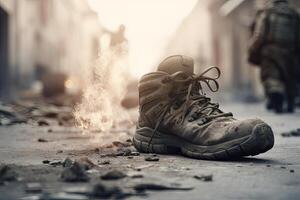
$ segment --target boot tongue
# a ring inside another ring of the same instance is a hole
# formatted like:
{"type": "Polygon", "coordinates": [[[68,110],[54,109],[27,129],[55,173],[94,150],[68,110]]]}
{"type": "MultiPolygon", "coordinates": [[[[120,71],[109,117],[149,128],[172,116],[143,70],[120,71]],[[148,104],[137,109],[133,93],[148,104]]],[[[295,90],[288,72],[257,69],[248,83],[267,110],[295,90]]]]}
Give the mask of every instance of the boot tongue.
{"type": "Polygon", "coordinates": [[[189,76],[193,75],[194,73],[194,63],[192,58],[185,56],[179,55],[175,55],[177,56],[171,56],[167,58],[158,65],[157,71],[161,71],[165,72],[169,74],[173,74],[179,71],[181,71],[185,73],[189,76]]]}

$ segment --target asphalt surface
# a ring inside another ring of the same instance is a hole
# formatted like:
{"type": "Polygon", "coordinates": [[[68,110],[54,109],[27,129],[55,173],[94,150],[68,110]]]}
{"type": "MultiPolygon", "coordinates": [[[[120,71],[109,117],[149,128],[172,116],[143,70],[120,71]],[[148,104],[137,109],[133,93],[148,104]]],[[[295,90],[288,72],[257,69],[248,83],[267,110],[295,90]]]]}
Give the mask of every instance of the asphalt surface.
{"type": "Polygon", "coordinates": [[[103,156],[106,152],[114,151],[116,147],[103,148],[103,142],[110,144],[97,134],[83,134],[80,130],[70,127],[62,127],[54,125],[39,127],[31,125],[17,125],[5,127],[0,127],[0,163],[10,165],[19,175],[19,180],[3,184],[0,188],[0,199],[21,199],[25,197],[38,198],[41,193],[57,193],[73,187],[89,187],[100,180],[99,176],[105,172],[115,168],[127,174],[126,178],[115,181],[108,181],[108,184],[116,184],[123,188],[130,190],[136,183],[151,183],[192,188],[189,190],[147,191],[146,196],[132,196],[127,199],[201,199],[300,199],[300,137],[282,137],[281,133],[300,128],[300,109],[294,114],[286,114],[278,115],[265,111],[264,105],[260,103],[256,104],[226,103],[223,110],[233,112],[235,117],[239,119],[254,118],[260,118],[270,124],[275,134],[275,145],[271,150],[263,154],[238,160],[225,162],[197,160],[175,155],[161,155],[158,162],[147,162],[144,158],[148,155],[130,156],[103,156]],[[60,178],[62,167],[41,163],[45,160],[54,161],[62,161],[67,157],[74,159],[85,156],[98,165],[98,169],[90,172],[91,181],[84,183],[63,183],[60,178]],[[42,192],[36,194],[32,194],[25,191],[25,187],[28,182],[37,182],[42,184],[42,192]],[[212,175],[212,180],[204,181],[193,176],[212,175]],[[103,165],[98,163],[109,160],[109,164],[103,165]],[[38,142],[39,138],[44,138],[48,142],[38,142]],[[141,175],[141,178],[133,178],[133,175],[141,175]]]}

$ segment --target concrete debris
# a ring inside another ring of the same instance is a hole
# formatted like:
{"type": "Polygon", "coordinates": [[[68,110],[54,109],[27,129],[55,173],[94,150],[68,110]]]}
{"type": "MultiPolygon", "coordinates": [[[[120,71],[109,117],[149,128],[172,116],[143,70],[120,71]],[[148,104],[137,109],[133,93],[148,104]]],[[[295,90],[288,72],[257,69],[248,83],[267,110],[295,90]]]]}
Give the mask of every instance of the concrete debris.
{"type": "Polygon", "coordinates": [[[10,166],[4,165],[0,165],[0,183],[7,181],[16,181],[18,179],[18,175],[10,166]]]}
{"type": "Polygon", "coordinates": [[[129,176],[134,179],[143,178],[145,176],[141,174],[136,174],[129,176]]]}
{"type": "Polygon", "coordinates": [[[38,123],[38,126],[49,126],[49,123],[45,120],[40,120],[36,123],[38,123]]]}
{"type": "Polygon", "coordinates": [[[61,179],[65,182],[85,182],[89,181],[89,178],[85,170],[85,166],[84,166],[76,161],[69,167],[65,168],[64,169],[61,174],[61,179]]]}
{"type": "Polygon", "coordinates": [[[72,166],[73,162],[70,158],[66,158],[63,162],[62,164],[64,168],[68,168],[72,166]]]}
{"type": "Polygon", "coordinates": [[[45,164],[49,164],[50,162],[50,160],[43,160],[42,163],[45,164]]]}
{"type": "Polygon", "coordinates": [[[48,142],[48,140],[43,138],[40,138],[36,141],[43,143],[44,142],[48,142]]]}
{"type": "Polygon", "coordinates": [[[298,129],[287,132],[281,133],[281,136],[284,137],[299,137],[300,135],[300,128],[298,128],[298,129]]]}
{"type": "Polygon", "coordinates": [[[126,192],[125,194],[120,187],[114,186],[110,186],[110,187],[101,183],[97,183],[94,187],[93,189],[92,196],[99,198],[109,198],[120,199],[125,197],[126,196],[126,192]]]}
{"type": "Polygon", "coordinates": [[[131,151],[130,156],[140,156],[140,153],[138,152],[132,152],[131,151]]]}
{"type": "Polygon", "coordinates": [[[211,174],[207,175],[202,175],[198,176],[200,175],[195,175],[194,178],[205,182],[209,182],[213,180],[213,175],[211,174]]]}
{"type": "MultiPolygon", "coordinates": [[[[75,125],[75,119],[72,112],[72,108],[79,99],[73,102],[69,101],[78,97],[64,95],[60,98],[65,102],[71,102],[64,105],[56,105],[55,102],[54,97],[46,99],[37,99],[33,101],[24,101],[16,102],[5,105],[0,102],[0,125],[7,125],[5,126],[12,125],[22,123],[29,123],[33,121],[37,123],[38,126],[50,126],[48,119],[52,121],[56,119],[59,124],[66,126],[71,126],[75,125]]],[[[52,132],[52,129],[49,129],[48,132],[52,132]]]]}
{"type": "Polygon", "coordinates": [[[191,190],[194,188],[192,187],[187,187],[173,186],[169,186],[161,184],[153,183],[141,183],[136,185],[135,184],[134,189],[139,192],[143,192],[149,190],[154,191],[171,190],[191,190]]]}
{"type": "Polygon", "coordinates": [[[131,150],[130,148],[119,148],[117,151],[116,155],[119,156],[130,156],[132,151],[131,150]]]}
{"type": "Polygon", "coordinates": [[[61,161],[53,161],[49,163],[50,165],[55,167],[58,166],[62,166],[63,164],[63,162],[61,161]]]}
{"type": "Polygon", "coordinates": [[[159,157],[155,154],[153,154],[145,157],[145,161],[151,161],[152,162],[159,161],[159,157]]]}
{"type": "Polygon", "coordinates": [[[109,165],[110,164],[110,160],[105,160],[97,163],[100,165],[109,165]]]}
{"type": "Polygon", "coordinates": [[[38,193],[42,192],[42,188],[41,184],[36,182],[31,182],[33,183],[27,183],[26,186],[25,191],[28,193],[38,193]]]}
{"type": "Polygon", "coordinates": [[[126,174],[120,171],[116,170],[111,170],[113,171],[110,171],[101,176],[101,179],[104,180],[116,180],[124,178],[127,176],[126,174]]]}

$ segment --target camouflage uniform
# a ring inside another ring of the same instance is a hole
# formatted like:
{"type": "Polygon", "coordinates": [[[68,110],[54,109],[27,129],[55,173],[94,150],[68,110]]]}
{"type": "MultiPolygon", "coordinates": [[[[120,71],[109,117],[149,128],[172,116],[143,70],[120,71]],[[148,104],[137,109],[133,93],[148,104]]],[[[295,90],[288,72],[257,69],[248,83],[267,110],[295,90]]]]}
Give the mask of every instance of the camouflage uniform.
{"type": "Polygon", "coordinates": [[[288,5],[287,1],[281,0],[274,0],[272,5],[270,8],[266,9],[259,14],[256,21],[253,35],[251,41],[249,52],[249,61],[255,64],[260,65],[261,69],[261,79],[267,96],[272,103],[275,94],[276,97],[280,97],[281,100],[276,100],[278,104],[277,108],[273,107],[276,111],[281,112],[283,104],[283,99],[285,96],[288,104],[288,111],[293,112],[294,102],[297,90],[297,79],[299,75],[298,62],[297,58],[299,53],[298,54],[299,41],[300,17],[296,10],[288,5]]]}

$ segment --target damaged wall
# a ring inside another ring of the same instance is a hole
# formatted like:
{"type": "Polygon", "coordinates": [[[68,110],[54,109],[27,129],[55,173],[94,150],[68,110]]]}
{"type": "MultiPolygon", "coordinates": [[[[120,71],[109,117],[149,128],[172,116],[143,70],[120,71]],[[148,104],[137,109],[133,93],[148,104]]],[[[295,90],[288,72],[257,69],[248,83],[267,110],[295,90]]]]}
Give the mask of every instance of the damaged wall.
{"type": "Polygon", "coordinates": [[[28,88],[35,78],[35,70],[38,66],[53,71],[60,71],[79,75],[89,66],[98,54],[99,40],[101,33],[101,27],[99,23],[97,14],[90,9],[87,1],[77,0],[66,0],[62,1],[48,0],[21,0],[0,0],[0,7],[8,13],[9,17],[9,24],[8,28],[9,38],[8,42],[9,50],[8,58],[9,64],[10,83],[16,88],[28,88]]]}

